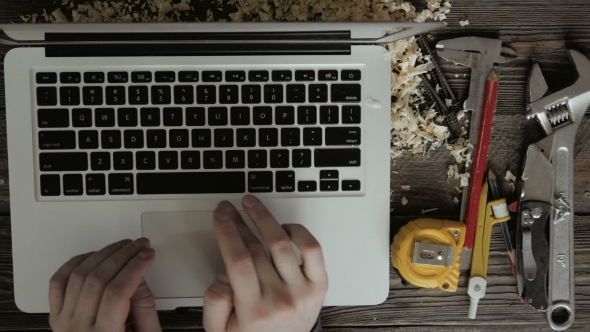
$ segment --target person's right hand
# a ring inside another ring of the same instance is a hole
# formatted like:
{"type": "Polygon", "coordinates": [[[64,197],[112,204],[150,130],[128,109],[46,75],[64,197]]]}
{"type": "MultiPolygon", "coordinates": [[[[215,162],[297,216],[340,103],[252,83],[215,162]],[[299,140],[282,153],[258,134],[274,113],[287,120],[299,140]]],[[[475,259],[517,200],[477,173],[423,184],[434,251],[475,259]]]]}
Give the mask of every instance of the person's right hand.
{"type": "Polygon", "coordinates": [[[250,230],[232,204],[226,201],[220,203],[214,213],[214,228],[228,275],[222,275],[206,290],[204,304],[204,328],[209,332],[310,332],[319,314],[328,286],[328,279],[320,244],[306,228],[297,224],[280,225],[265,206],[254,196],[248,195],[243,198],[242,205],[254,223],[270,251],[270,258],[261,243],[250,230]],[[299,265],[291,243],[299,247],[303,266],[299,265]]]}

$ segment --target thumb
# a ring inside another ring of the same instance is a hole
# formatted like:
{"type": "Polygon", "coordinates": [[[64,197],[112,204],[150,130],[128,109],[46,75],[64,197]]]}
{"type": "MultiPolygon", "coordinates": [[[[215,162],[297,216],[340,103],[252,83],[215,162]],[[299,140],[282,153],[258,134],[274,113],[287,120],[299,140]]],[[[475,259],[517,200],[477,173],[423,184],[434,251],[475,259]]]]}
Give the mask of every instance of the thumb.
{"type": "Polygon", "coordinates": [[[160,332],[162,331],[156,309],[155,302],[155,298],[144,279],[142,281],[131,299],[131,304],[130,313],[134,328],[136,332],[160,332]]]}
{"type": "Polygon", "coordinates": [[[233,293],[227,274],[223,271],[209,287],[204,294],[204,302],[203,325],[204,329],[208,332],[225,332],[231,315],[233,310],[233,293]]]}

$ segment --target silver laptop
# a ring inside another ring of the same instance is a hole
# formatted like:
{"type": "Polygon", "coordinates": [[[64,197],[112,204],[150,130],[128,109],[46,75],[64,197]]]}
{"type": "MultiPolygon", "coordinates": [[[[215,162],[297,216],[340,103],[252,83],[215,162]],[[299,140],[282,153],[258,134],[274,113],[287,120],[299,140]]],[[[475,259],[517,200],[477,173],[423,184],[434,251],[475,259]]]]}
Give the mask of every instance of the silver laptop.
{"type": "Polygon", "coordinates": [[[212,212],[219,200],[228,199],[238,206],[244,193],[257,194],[281,223],[300,223],[307,227],[323,245],[330,283],[325,305],[365,305],[381,303],[387,297],[389,285],[389,178],[391,67],[381,44],[439,27],[438,23],[258,23],[176,24],[7,25],[0,43],[16,45],[6,56],[5,67],[15,298],[18,307],[25,312],[47,312],[48,279],[69,258],[125,238],[149,237],[158,256],[146,279],[156,297],[158,310],[202,305],[203,293],[223,266],[212,231],[212,212]]]}

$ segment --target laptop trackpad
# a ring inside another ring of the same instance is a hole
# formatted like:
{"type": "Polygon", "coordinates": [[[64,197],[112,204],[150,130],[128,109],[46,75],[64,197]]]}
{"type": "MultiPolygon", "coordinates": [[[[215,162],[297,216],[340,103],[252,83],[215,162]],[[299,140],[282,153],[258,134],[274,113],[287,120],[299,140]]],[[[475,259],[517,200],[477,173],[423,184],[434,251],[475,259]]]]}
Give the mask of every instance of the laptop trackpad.
{"type": "MultiPolygon", "coordinates": [[[[142,214],[142,236],[149,238],[156,253],[156,259],[153,266],[146,276],[146,280],[156,298],[188,298],[203,297],[204,292],[215,279],[217,274],[223,270],[224,266],[213,231],[212,218],[212,212],[150,212],[142,214]]],[[[244,219],[248,224],[249,220],[244,211],[240,211],[244,219]]]]}

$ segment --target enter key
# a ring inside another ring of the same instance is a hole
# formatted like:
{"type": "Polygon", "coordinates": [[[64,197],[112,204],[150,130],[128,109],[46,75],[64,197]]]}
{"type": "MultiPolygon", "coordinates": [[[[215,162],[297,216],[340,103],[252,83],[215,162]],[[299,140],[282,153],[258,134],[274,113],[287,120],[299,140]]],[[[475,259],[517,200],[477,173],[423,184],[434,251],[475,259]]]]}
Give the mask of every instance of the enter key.
{"type": "Polygon", "coordinates": [[[327,146],[355,146],[361,144],[361,129],[358,127],[327,127],[325,131],[325,141],[327,146]]]}

